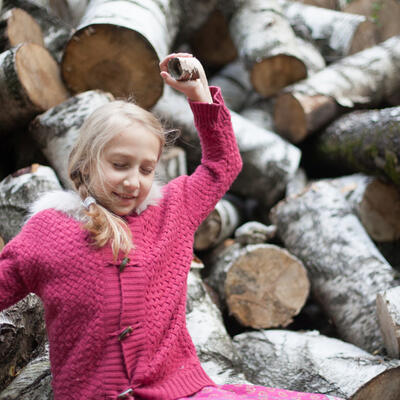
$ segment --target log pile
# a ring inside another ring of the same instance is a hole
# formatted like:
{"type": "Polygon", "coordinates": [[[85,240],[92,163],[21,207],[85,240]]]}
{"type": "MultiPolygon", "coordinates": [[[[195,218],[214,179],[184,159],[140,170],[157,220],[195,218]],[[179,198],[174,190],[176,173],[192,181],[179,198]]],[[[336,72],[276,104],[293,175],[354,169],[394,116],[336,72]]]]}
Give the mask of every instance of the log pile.
{"type": "MultiPolygon", "coordinates": [[[[116,98],[126,98],[155,113],[169,129],[177,129],[180,133],[172,145],[167,147],[157,167],[157,178],[165,183],[180,175],[192,172],[201,160],[200,145],[186,98],[164,86],[157,65],[169,52],[190,51],[204,64],[210,84],[220,86],[231,116],[244,167],[232,187],[198,229],[194,239],[195,255],[188,281],[187,324],[206,372],[218,383],[252,383],[354,399],[393,400],[400,398],[400,274],[400,28],[398,22],[400,7],[397,0],[211,0],[204,2],[189,0],[40,0],[0,0],[0,138],[0,250],[18,233],[27,217],[29,205],[45,191],[71,187],[66,170],[68,155],[84,119],[97,107],[116,98]]],[[[40,299],[32,295],[0,313],[0,399],[52,399],[49,358],[40,299]]],[[[184,66],[176,65],[178,74],[184,66]]]]}

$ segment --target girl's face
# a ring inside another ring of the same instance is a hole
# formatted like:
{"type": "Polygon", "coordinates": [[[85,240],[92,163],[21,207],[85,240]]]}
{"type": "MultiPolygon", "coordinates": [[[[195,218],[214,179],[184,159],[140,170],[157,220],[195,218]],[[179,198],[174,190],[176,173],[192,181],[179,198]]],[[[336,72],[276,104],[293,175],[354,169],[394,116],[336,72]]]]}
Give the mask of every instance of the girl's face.
{"type": "Polygon", "coordinates": [[[101,160],[104,182],[102,183],[98,181],[93,182],[93,190],[95,195],[101,204],[117,215],[121,216],[129,214],[140,205],[147,196],[151,188],[153,182],[155,170],[160,151],[160,140],[157,135],[147,129],[141,123],[133,123],[115,136],[106,144],[101,156],[101,160]]]}

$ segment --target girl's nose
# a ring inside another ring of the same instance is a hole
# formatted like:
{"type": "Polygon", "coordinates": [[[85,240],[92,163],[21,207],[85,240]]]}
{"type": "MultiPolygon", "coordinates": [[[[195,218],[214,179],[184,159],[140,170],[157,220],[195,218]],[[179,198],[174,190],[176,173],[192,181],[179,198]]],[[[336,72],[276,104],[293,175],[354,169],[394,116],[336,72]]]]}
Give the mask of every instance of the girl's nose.
{"type": "Polygon", "coordinates": [[[123,181],[123,187],[129,190],[135,190],[139,188],[139,180],[137,176],[136,175],[131,175],[133,176],[126,177],[123,181]]]}

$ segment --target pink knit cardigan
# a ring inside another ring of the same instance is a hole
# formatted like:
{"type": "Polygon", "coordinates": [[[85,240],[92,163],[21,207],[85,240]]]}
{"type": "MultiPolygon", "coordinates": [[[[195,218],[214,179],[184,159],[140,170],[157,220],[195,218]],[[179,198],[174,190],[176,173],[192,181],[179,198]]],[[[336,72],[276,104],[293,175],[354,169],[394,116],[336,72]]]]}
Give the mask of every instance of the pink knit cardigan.
{"type": "MultiPolygon", "coordinates": [[[[193,253],[193,236],[198,226],[228,189],[241,169],[241,161],[231,124],[229,111],[225,108],[219,88],[212,88],[214,104],[190,102],[201,141],[203,154],[201,164],[192,175],[179,177],[163,187],[163,195],[157,206],[150,206],[140,213],[134,212],[125,218],[132,232],[135,248],[129,256],[130,260],[120,274],[121,306],[121,328],[129,325],[127,295],[129,278],[135,271],[135,265],[143,266],[143,289],[144,318],[135,327],[134,335],[143,341],[141,355],[135,362],[134,371],[130,371],[129,360],[125,359],[126,368],[132,375],[131,389],[134,398],[153,399],[172,399],[185,396],[213,383],[201,367],[193,344],[185,325],[186,281],[193,253]]],[[[5,246],[0,256],[0,310],[10,306],[31,292],[36,293],[43,300],[49,341],[53,391],[56,400],[75,399],[105,399],[100,371],[106,340],[104,321],[104,279],[100,271],[106,267],[118,267],[122,261],[113,262],[109,247],[98,250],[91,246],[88,234],[81,226],[81,222],[55,209],[47,209],[31,217],[19,234],[5,246]]],[[[124,354],[124,341],[121,345],[124,354]]]]}

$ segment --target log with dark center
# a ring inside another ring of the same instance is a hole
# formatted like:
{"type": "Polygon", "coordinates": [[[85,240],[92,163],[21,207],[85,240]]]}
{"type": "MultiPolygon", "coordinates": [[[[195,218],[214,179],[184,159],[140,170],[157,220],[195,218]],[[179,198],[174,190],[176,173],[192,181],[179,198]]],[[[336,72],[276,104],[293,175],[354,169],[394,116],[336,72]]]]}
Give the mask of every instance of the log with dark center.
{"type": "Polygon", "coordinates": [[[305,303],[309,293],[309,283],[306,271],[301,261],[284,249],[274,245],[264,244],[242,246],[235,244],[222,251],[210,266],[211,270],[207,281],[217,292],[229,311],[241,325],[256,329],[276,327],[285,327],[291,322],[293,317],[298,314],[305,303]]]}
{"type": "Polygon", "coordinates": [[[133,97],[136,103],[145,108],[151,108],[163,93],[163,82],[160,76],[159,63],[167,54],[177,32],[179,17],[179,10],[173,0],[161,3],[155,0],[138,1],[130,0],[119,1],[116,8],[113,0],[92,0],[89,5],[76,31],[66,45],[62,61],[62,75],[69,88],[75,93],[95,89],[101,89],[111,93],[116,97],[133,97]]]}
{"type": "Polygon", "coordinates": [[[383,344],[375,313],[375,299],[377,293],[399,285],[399,279],[397,274],[382,256],[368,235],[341,192],[328,182],[318,182],[311,185],[301,193],[278,203],[272,210],[270,217],[272,221],[278,228],[278,234],[289,251],[303,261],[310,277],[313,294],[335,325],[341,338],[371,352],[383,350],[383,344]]]}
{"type": "Polygon", "coordinates": [[[67,99],[68,94],[61,80],[57,63],[46,49],[39,45],[32,43],[24,43],[0,54],[0,101],[3,111],[0,115],[0,129],[3,134],[27,123],[36,115],[58,104],[67,99]]]}
{"type": "Polygon", "coordinates": [[[396,36],[382,43],[344,58],[303,81],[286,88],[282,93],[277,96],[274,111],[275,127],[280,134],[295,143],[301,142],[309,135],[323,127],[339,115],[342,106],[349,109],[360,106],[371,107],[379,105],[386,101],[397,101],[400,84],[400,36],[396,36]]]}
{"type": "Polygon", "coordinates": [[[44,47],[43,35],[39,24],[25,11],[19,8],[12,8],[1,15],[0,24],[0,50],[2,51],[14,47],[23,42],[30,42],[35,43],[44,47]]]}
{"type": "Polygon", "coordinates": [[[351,172],[363,172],[370,175],[378,176],[400,187],[400,106],[366,111],[357,111],[344,115],[333,122],[323,131],[318,136],[313,144],[313,151],[321,165],[331,166],[339,165],[351,172]]]}
{"type": "Polygon", "coordinates": [[[398,400],[400,391],[400,360],[388,360],[382,357],[372,355],[355,346],[336,339],[321,335],[317,331],[309,332],[299,332],[280,330],[266,330],[258,332],[247,332],[234,337],[234,344],[241,357],[241,365],[248,379],[257,384],[288,389],[303,392],[321,393],[351,400],[398,400]]]}
{"type": "Polygon", "coordinates": [[[195,80],[199,78],[199,72],[197,66],[197,60],[193,58],[180,57],[176,57],[169,60],[167,65],[168,71],[173,78],[179,81],[195,80]]]}
{"type": "Polygon", "coordinates": [[[284,0],[279,0],[279,3],[282,7],[284,15],[289,21],[296,34],[304,39],[314,43],[328,62],[332,62],[351,54],[355,53],[377,44],[376,26],[370,19],[364,16],[341,12],[303,4],[299,2],[284,0]]]}
{"type": "Polygon", "coordinates": [[[40,149],[47,158],[65,188],[72,188],[72,184],[69,178],[67,169],[69,155],[78,138],[80,128],[86,118],[97,108],[113,100],[113,96],[109,93],[98,90],[91,90],[74,96],[62,103],[37,116],[30,124],[30,132],[40,149]]]}

